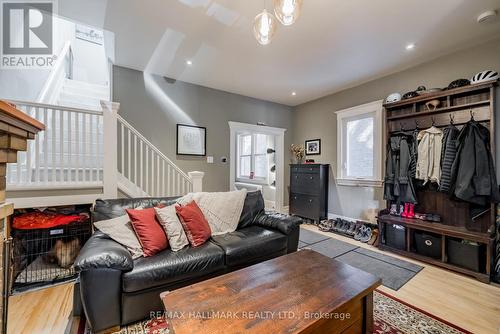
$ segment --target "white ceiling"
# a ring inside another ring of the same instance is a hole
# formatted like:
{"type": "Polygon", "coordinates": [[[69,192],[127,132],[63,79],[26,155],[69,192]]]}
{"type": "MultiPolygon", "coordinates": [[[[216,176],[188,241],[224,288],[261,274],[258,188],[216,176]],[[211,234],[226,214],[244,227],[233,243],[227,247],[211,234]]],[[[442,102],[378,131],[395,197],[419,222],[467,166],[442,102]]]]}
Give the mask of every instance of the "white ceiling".
{"type": "MultiPolygon", "coordinates": [[[[253,17],[263,9],[265,0],[64,0],[59,0],[60,15],[114,32],[116,44],[116,64],[222,90],[289,105],[296,105],[415,65],[445,54],[500,36],[500,18],[489,24],[476,24],[476,16],[488,9],[500,9],[500,0],[305,0],[301,18],[291,27],[280,26],[272,43],[266,46],[259,45],[252,35],[253,17]],[[404,49],[408,43],[416,43],[415,49],[409,52],[404,49]],[[188,59],[193,61],[192,67],[185,64],[188,59]],[[291,91],[296,91],[298,95],[292,96],[291,91]]],[[[269,10],[273,1],[267,0],[269,10]]]]}

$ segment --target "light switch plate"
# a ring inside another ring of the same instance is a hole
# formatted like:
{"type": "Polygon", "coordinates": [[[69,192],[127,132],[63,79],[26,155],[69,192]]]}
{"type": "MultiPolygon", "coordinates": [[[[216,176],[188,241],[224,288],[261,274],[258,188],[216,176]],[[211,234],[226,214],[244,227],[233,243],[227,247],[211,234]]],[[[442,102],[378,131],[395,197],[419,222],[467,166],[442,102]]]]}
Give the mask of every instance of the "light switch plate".
{"type": "Polygon", "coordinates": [[[212,164],[213,164],[214,160],[213,156],[207,156],[207,163],[212,164]]]}

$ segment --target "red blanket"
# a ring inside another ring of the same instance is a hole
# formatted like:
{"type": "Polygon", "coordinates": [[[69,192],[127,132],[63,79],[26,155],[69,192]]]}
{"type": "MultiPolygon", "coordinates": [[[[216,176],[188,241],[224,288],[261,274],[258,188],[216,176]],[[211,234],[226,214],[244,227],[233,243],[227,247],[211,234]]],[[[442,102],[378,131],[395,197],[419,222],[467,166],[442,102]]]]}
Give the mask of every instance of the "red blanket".
{"type": "Polygon", "coordinates": [[[86,216],[74,215],[65,215],[49,212],[43,212],[35,211],[33,212],[25,213],[18,216],[14,217],[12,227],[16,229],[26,230],[37,229],[46,229],[51,228],[57,226],[66,225],[74,222],[86,220],[86,216]]]}

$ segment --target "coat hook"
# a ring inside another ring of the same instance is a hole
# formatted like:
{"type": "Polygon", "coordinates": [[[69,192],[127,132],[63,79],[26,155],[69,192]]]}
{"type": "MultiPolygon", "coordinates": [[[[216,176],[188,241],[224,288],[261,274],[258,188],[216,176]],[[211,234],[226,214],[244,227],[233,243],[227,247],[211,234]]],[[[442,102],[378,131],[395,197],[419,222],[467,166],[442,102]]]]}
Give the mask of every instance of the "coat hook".
{"type": "Polygon", "coordinates": [[[417,130],[419,128],[419,124],[417,120],[414,120],[416,128],[417,130]]]}
{"type": "Polygon", "coordinates": [[[404,127],[402,122],[400,122],[400,131],[404,131],[404,127]]]}
{"type": "Polygon", "coordinates": [[[450,124],[453,125],[454,123],[454,118],[453,114],[450,113],[449,116],[450,120],[450,124]]]}
{"type": "Polygon", "coordinates": [[[474,120],[474,112],[471,108],[470,112],[471,120],[474,120]]]}
{"type": "Polygon", "coordinates": [[[433,127],[435,125],[435,121],[434,117],[431,117],[432,125],[433,127]]]}

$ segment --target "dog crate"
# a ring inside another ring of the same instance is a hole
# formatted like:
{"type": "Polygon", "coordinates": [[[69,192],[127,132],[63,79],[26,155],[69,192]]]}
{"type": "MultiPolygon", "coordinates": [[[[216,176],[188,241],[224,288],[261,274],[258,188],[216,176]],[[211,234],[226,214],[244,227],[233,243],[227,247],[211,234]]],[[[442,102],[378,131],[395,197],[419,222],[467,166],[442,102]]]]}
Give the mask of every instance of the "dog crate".
{"type": "Polygon", "coordinates": [[[76,275],[73,264],[81,248],[92,234],[89,206],[78,206],[70,208],[60,208],[41,211],[31,210],[16,213],[12,222],[11,232],[12,242],[12,293],[25,291],[74,279],[76,275]]]}

